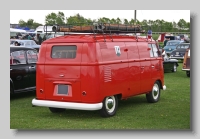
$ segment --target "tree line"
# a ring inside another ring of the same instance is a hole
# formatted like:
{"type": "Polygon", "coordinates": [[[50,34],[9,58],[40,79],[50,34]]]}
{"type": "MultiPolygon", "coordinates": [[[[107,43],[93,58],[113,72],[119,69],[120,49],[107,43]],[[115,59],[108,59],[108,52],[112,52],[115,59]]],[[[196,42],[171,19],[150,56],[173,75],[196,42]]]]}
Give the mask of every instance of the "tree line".
{"type": "MultiPolygon", "coordinates": [[[[120,24],[131,25],[138,24],[142,26],[144,30],[151,30],[154,32],[190,32],[190,22],[186,22],[184,19],[180,19],[177,23],[173,21],[174,22],[169,22],[162,20],[143,20],[141,21],[137,20],[131,19],[129,22],[127,19],[121,20],[119,17],[115,19],[113,17],[112,19],[104,17],[97,19],[93,19],[93,20],[89,18],[85,18],[79,14],[79,13],[73,16],[67,17],[65,17],[64,13],[59,11],[60,12],[56,13],[53,12],[45,16],[45,24],[48,25],[54,25],[56,24],[61,25],[77,23],[84,23],[97,22],[115,24],[120,24]]],[[[20,21],[19,19],[19,25],[22,27],[28,27],[32,29],[36,29],[37,27],[43,25],[41,24],[33,21],[35,20],[29,18],[27,22],[21,19],[20,21]]]]}

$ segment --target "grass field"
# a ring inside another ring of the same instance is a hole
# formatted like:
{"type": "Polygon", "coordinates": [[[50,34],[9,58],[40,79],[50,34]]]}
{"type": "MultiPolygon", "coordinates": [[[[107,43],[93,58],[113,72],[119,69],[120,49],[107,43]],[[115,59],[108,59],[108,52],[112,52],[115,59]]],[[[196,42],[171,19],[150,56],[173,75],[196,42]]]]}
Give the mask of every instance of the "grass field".
{"type": "Polygon", "coordinates": [[[97,111],[66,110],[65,112],[58,114],[51,113],[48,108],[44,107],[32,107],[31,102],[34,97],[35,97],[35,93],[18,94],[10,97],[10,129],[72,129],[98,129],[102,130],[115,129],[125,130],[130,129],[141,130],[145,129],[150,130],[176,130],[189,129],[191,128],[190,121],[190,78],[187,77],[185,72],[181,70],[182,66],[182,63],[179,63],[178,71],[175,73],[169,72],[165,73],[165,85],[167,86],[167,90],[161,92],[161,97],[159,102],[151,104],[146,101],[145,95],[134,97],[124,100],[119,101],[119,106],[116,114],[114,117],[106,118],[102,118],[97,111]]]}

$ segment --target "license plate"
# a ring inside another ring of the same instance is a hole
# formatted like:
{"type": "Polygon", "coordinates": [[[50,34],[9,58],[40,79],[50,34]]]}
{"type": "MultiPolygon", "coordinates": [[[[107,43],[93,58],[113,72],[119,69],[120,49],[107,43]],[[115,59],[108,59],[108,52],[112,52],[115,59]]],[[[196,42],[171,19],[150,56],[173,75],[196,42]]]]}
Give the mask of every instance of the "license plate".
{"type": "Polygon", "coordinates": [[[171,48],[168,49],[171,50],[171,48]]]}
{"type": "Polygon", "coordinates": [[[179,52],[176,52],[176,55],[179,55],[179,52]]]}
{"type": "Polygon", "coordinates": [[[62,84],[56,86],[58,87],[57,91],[57,94],[68,95],[68,89],[69,91],[68,87],[69,89],[68,85],[60,85],[62,84]]]}

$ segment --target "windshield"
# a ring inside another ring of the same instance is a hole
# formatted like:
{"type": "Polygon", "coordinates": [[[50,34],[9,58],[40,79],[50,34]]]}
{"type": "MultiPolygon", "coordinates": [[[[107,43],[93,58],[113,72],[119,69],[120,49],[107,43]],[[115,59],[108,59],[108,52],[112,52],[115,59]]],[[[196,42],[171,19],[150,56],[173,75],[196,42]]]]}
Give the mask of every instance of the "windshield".
{"type": "Polygon", "coordinates": [[[164,49],[169,49],[167,48],[176,49],[176,46],[165,46],[164,49]]]}
{"type": "Polygon", "coordinates": [[[178,42],[167,42],[166,46],[167,45],[169,46],[172,45],[178,45],[180,43],[178,42]]]}

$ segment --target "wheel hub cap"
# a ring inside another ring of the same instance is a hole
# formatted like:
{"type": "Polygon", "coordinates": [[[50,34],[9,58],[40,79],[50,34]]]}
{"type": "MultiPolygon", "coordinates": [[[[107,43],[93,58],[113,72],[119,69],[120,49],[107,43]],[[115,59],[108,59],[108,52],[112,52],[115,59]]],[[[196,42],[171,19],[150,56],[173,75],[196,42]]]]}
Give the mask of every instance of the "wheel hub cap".
{"type": "Polygon", "coordinates": [[[110,110],[113,106],[114,104],[114,102],[112,98],[108,98],[107,105],[107,106],[110,110]]]}

